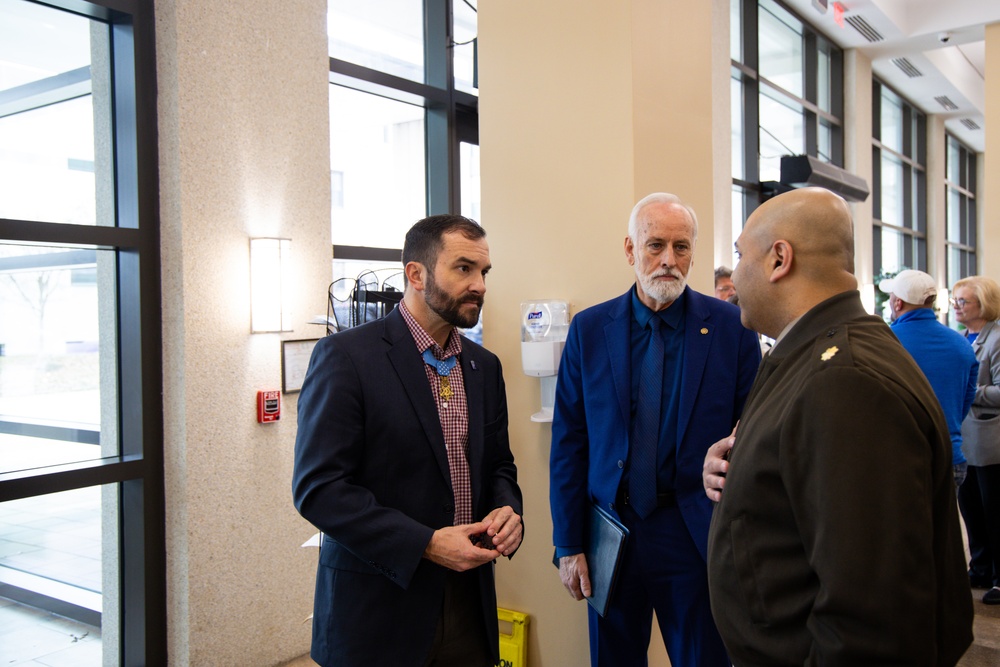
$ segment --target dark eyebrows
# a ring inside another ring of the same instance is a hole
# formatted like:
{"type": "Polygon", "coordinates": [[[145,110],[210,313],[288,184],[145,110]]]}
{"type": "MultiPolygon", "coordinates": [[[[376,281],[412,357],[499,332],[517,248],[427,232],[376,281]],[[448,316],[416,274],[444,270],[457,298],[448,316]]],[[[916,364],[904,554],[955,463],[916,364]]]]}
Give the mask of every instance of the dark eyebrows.
{"type": "MultiPolygon", "coordinates": [[[[467,265],[470,266],[475,266],[479,263],[476,260],[462,256],[460,256],[455,260],[454,265],[457,266],[467,265]]],[[[492,264],[488,264],[483,268],[484,272],[488,272],[492,268],[492,264]]]]}

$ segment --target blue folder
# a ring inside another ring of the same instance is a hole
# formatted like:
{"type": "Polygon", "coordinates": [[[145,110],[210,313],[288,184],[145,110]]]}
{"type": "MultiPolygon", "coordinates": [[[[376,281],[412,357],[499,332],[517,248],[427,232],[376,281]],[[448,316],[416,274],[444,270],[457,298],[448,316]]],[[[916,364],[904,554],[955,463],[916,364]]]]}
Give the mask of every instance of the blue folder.
{"type": "MultiPolygon", "coordinates": [[[[627,528],[608,512],[592,502],[590,507],[584,549],[588,567],[591,586],[591,596],[586,600],[600,616],[605,616],[614,591],[614,587],[620,567],[629,532],[627,528]]],[[[558,558],[554,557],[553,562],[558,567],[558,558]]]]}

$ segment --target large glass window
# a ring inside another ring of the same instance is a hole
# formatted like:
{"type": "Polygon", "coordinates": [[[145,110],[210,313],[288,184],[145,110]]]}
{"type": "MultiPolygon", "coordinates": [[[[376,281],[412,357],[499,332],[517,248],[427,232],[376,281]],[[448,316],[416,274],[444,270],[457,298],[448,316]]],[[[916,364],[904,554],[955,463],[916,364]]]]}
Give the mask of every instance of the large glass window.
{"type": "Polygon", "coordinates": [[[798,98],[804,98],[804,56],[803,23],[777,3],[770,0],[760,0],[758,16],[758,71],[761,77],[767,79],[771,85],[781,88],[785,93],[798,98]]]}
{"type": "Polygon", "coordinates": [[[480,177],[480,153],[478,144],[467,142],[461,142],[460,146],[461,154],[461,215],[480,221],[481,208],[480,177]]]}
{"type": "Polygon", "coordinates": [[[358,2],[354,0],[328,0],[327,31],[330,57],[418,82],[424,82],[423,0],[383,0],[379,2],[358,2]]]}
{"type": "Polygon", "coordinates": [[[478,57],[477,30],[477,11],[475,2],[471,0],[452,0],[453,22],[454,85],[456,89],[473,95],[478,95],[477,61],[478,57]]]}
{"type": "Polygon", "coordinates": [[[742,24],[742,16],[741,18],[742,5],[741,0],[730,0],[730,56],[732,61],[739,62],[743,62],[743,37],[740,28],[742,24]]]}
{"type": "MultiPolygon", "coordinates": [[[[0,5],[0,88],[6,94],[0,100],[0,217],[23,220],[37,220],[89,225],[114,223],[106,219],[98,221],[96,197],[111,194],[95,190],[95,135],[106,136],[108,117],[95,117],[91,61],[93,54],[108,54],[110,41],[107,31],[90,30],[90,19],[23,1],[4,0],[0,5]],[[46,29],[39,30],[40,23],[46,23],[46,29]]],[[[100,162],[101,179],[107,182],[112,164],[107,160],[100,162]]]]}
{"type": "Polygon", "coordinates": [[[927,271],[926,210],[926,117],[922,112],[897,94],[887,86],[876,80],[873,85],[873,269],[876,280],[908,268],[927,271]]]}
{"type": "Polygon", "coordinates": [[[791,155],[809,155],[843,167],[843,52],[789,9],[775,0],[730,0],[732,77],[731,78],[733,145],[732,170],[734,197],[742,197],[740,209],[748,216],[763,199],[779,191],[781,157],[791,155]]]}
{"type": "Polygon", "coordinates": [[[952,136],[948,134],[946,156],[946,260],[949,287],[962,278],[978,273],[977,272],[976,154],[952,136]]]}
{"type": "Polygon", "coordinates": [[[117,568],[109,568],[108,562],[116,556],[114,545],[118,537],[117,489],[115,485],[89,487],[0,503],[0,587],[17,596],[28,591],[34,604],[19,603],[8,598],[4,616],[4,626],[17,628],[17,632],[3,632],[4,642],[0,652],[9,664],[97,666],[119,664],[117,646],[104,644],[102,621],[105,598],[102,591],[118,588],[107,579],[117,575],[117,568]]]}
{"type": "Polygon", "coordinates": [[[476,3],[472,0],[395,0],[369,5],[345,0],[331,0],[328,15],[331,61],[331,177],[337,197],[331,217],[335,260],[390,261],[398,259],[403,233],[414,221],[427,214],[462,211],[462,192],[469,189],[468,174],[478,174],[478,168],[461,162],[478,158],[461,144],[478,145],[476,78],[476,3]],[[383,40],[369,39],[377,33],[383,40]]]}
{"type": "Polygon", "coordinates": [[[760,181],[779,180],[781,155],[809,154],[842,167],[842,124],[843,106],[842,75],[842,52],[805,22],[775,0],[759,0],[757,8],[757,70],[759,81],[760,181]]]}
{"type": "MultiPolygon", "coordinates": [[[[744,189],[733,184],[731,196],[732,208],[731,233],[732,239],[735,241],[742,232],[745,221],[749,214],[745,209],[746,198],[744,189]]],[[[733,265],[738,261],[734,254],[733,265]]]]}
{"type": "Polygon", "coordinates": [[[102,325],[102,317],[112,317],[116,307],[116,296],[113,291],[116,259],[112,251],[85,249],[74,250],[38,246],[0,245],[0,370],[0,419],[9,425],[7,437],[0,436],[0,473],[95,459],[120,453],[114,429],[104,429],[105,442],[101,442],[101,406],[117,404],[117,362],[112,353],[117,347],[115,328],[102,325]]]}
{"type": "Polygon", "coordinates": [[[419,106],[333,85],[330,89],[330,139],[331,173],[339,184],[338,206],[333,206],[331,216],[333,238],[338,245],[392,248],[399,245],[405,232],[413,222],[422,217],[426,209],[425,186],[424,109],[419,106]]]}
{"type": "Polygon", "coordinates": [[[817,81],[816,102],[821,110],[830,114],[836,114],[838,110],[835,105],[839,98],[839,94],[834,94],[835,82],[841,75],[841,61],[839,52],[831,43],[821,40],[816,44],[817,70],[817,81]]]}
{"type": "Polygon", "coordinates": [[[805,140],[803,106],[787,96],[782,95],[774,89],[764,86],[758,99],[759,109],[760,152],[759,161],[759,176],[762,181],[780,181],[780,161],[782,156],[803,154],[805,140]]]}
{"type": "Polygon", "coordinates": [[[18,627],[0,640],[0,656],[15,664],[82,665],[165,664],[164,563],[158,240],[155,105],[155,67],[151,3],[0,0],[0,602],[6,628],[18,627]]]}
{"type": "Polygon", "coordinates": [[[746,174],[744,154],[745,136],[745,119],[742,111],[744,103],[743,95],[744,89],[741,83],[739,71],[734,69],[730,80],[731,98],[731,165],[733,178],[743,180],[746,174]]]}
{"type": "Polygon", "coordinates": [[[756,63],[756,32],[750,32],[748,26],[756,23],[756,2],[749,2],[745,8],[742,0],[730,0],[730,53],[732,65],[730,82],[731,102],[731,163],[733,183],[732,201],[733,240],[739,237],[746,216],[752,211],[759,199],[760,191],[758,175],[759,167],[757,158],[759,141],[759,133],[753,130],[758,126],[757,96],[758,92],[758,82],[755,69],[750,63],[756,63]]]}
{"type": "Polygon", "coordinates": [[[350,305],[352,290],[383,282],[382,275],[399,274],[403,266],[399,262],[404,233],[417,220],[429,214],[462,213],[480,222],[479,187],[477,56],[477,2],[473,0],[389,0],[373,3],[333,0],[329,1],[331,153],[333,268],[330,302],[332,312],[350,305]]]}

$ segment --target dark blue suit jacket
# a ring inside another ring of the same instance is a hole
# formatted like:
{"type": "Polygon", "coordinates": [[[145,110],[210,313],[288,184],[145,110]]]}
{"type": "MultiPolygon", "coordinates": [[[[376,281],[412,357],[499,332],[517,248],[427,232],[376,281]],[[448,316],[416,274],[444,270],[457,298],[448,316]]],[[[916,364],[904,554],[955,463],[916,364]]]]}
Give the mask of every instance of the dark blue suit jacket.
{"type": "MultiPolygon", "coordinates": [[[[554,530],[554,544],[558,547],[583,545],[588,503],[594,501],[615,513],[615,498],[628,457],[631,420],[630,363],[631,290],[620,297],[582,311],[573,318],[559,368],[552,432],[550,463],[550,501],[554,530]]],[[[684,350],[676,441],[676,494],[684,521],[701,554],[707,558],[707,539],[713,505],[703,491],[702,469],[707,447],[730,434],[740,415],[761,359],[758,336],[741,325],[738,307],[686,288],[681,298],[685,299],[684,350]]]]}
{"type": "MultiPolygon", "coordinates": [[[[342,667],[380,665],[422,665],[428,653],[441,612],[447,570],[421,557],[435,529],[452,525],[454,504],[443,433],[422,358],[398,308],[383,319],[319,340],[313,353],[298,402],[298,426],[293,477],[294,504],[301,514],[324,533],[315,594],[312,656],[319,664],[342,667]]],[[[501,365],[496,356],[469,340],[463,338],[461,361],[469,411],[468,450],[475,520],[481,519],[495,508],[508,505],[521,515],[522,503],[509,441],[507,407],[501,365]]],[[[488,639],[495,654],[499,652],[493,565],[477,567],[488,639]]]]}

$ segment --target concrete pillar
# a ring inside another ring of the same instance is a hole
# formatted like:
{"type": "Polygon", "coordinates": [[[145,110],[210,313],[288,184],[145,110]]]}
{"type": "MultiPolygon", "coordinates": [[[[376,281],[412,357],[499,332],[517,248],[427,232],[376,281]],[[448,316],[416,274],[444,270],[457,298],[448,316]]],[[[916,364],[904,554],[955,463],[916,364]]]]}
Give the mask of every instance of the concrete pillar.
{"type": "MultiPolygon", "coordinates": [[[[872,139],[873,135],[872,116],[872,73],[871,60],[855,49],[844,51],[845,109],[845,170],[865,179],[873,191],[872,139]]],[[[855,228],[855,271],[863,299],[870,313],[874,311],[874,270],[872,258],[873,248],[873,196],[869,195],[866,201],[851,204],[855,228]]]]}
{"type": "Polygon", "coordinates": [[[295,394],[284,396],[282,421],[267,425],[256,424],[255,391],[281,388],[281,340],[322,337],[324,327],[306,324],[313,315],[324,312],[331,269],[328,78],[325,0],[254,0],[225,4],[210,0],[165,0],[156,2],[156,22],[161,224],[168,646],[171,665],[276,665],[308,652],[317,550],[299,548],[316,531],[298,516],[292,504],[290,486],[296,418],[295,394]],[[292,238],[294,331],[286,334],[250,334],[249,239],[252,235],[292,238]]]}

